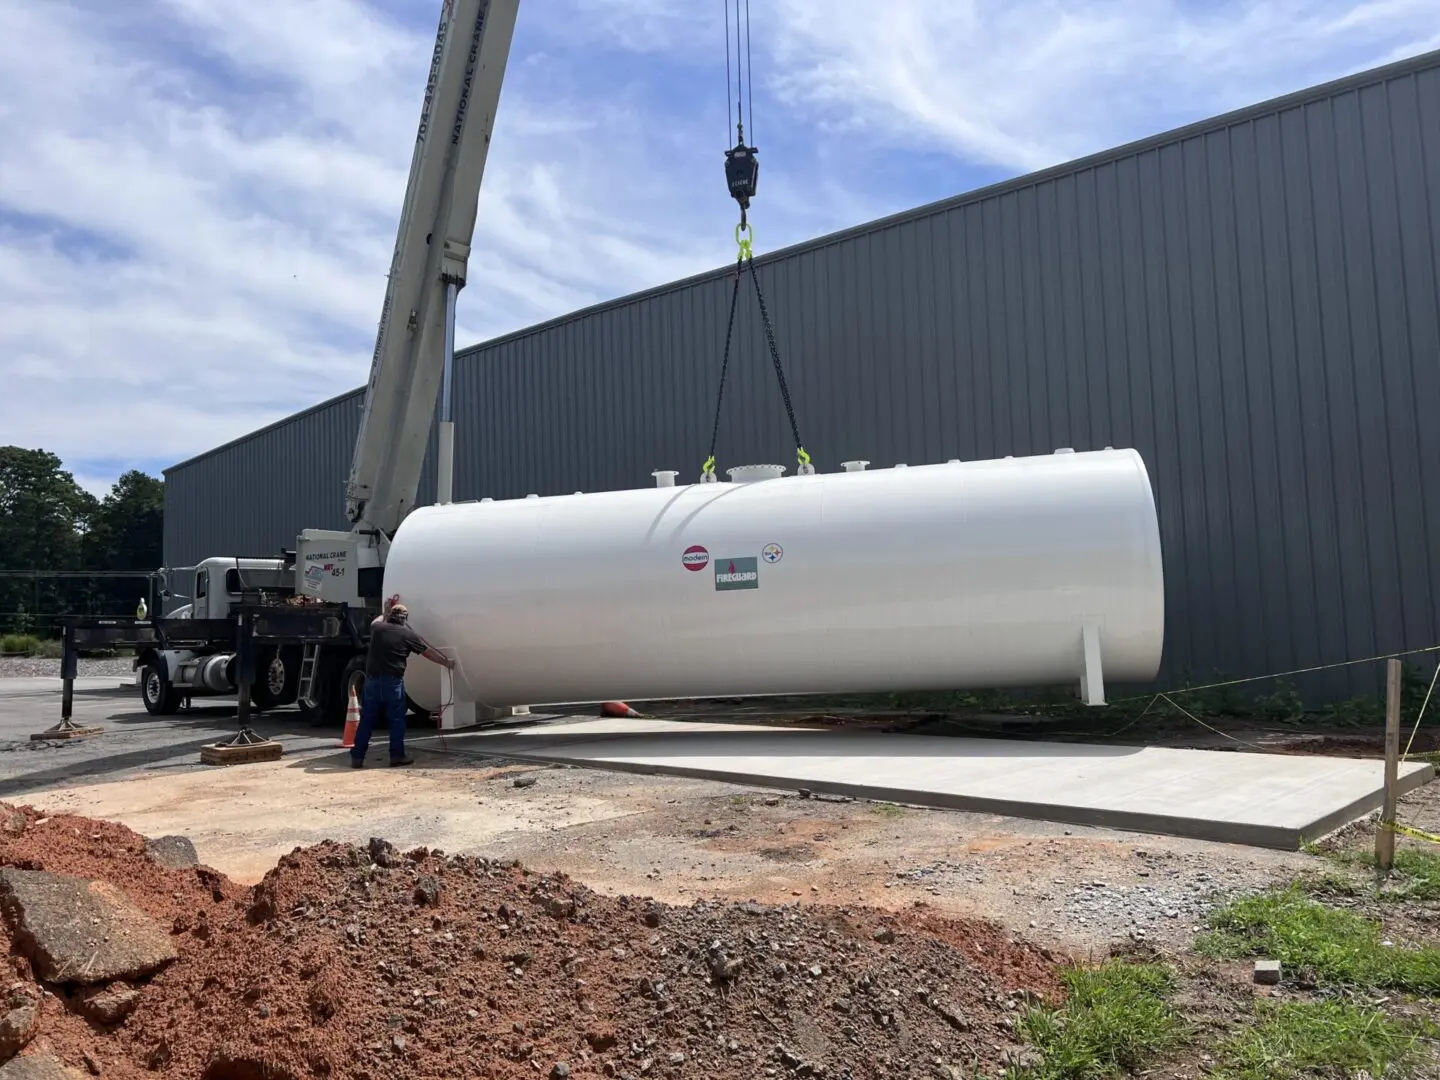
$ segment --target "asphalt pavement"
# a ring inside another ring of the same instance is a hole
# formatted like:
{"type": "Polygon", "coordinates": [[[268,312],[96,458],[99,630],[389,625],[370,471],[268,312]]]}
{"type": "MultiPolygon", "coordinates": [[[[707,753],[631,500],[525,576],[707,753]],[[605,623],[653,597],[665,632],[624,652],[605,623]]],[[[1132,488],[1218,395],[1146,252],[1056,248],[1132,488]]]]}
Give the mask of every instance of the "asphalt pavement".
{"type": "MultiPolygon", "coordinates": [[[[31,735],[56,725],[61,719],[61,680],[53,677],[0,679],[0,799],[22,799],[27,794],[60,785],[114,781],[150,774],[210,769],[199,762],[201,746],[230,738],[238,731],[236,703],[233,698],[197,699],[194,707],[169,717],[151,717],[145,710],[137,688],[115,677],[87,677],[76,680],[72,718],[77,725],[104,727],[102,734],[77,739],[32,741],[31,735]]],[[[251,727],[258,734],[283,740],[287,756],[334,750],[341,731],[309,725],[292,706],[272,713],[252,714],[251,727]]]]}

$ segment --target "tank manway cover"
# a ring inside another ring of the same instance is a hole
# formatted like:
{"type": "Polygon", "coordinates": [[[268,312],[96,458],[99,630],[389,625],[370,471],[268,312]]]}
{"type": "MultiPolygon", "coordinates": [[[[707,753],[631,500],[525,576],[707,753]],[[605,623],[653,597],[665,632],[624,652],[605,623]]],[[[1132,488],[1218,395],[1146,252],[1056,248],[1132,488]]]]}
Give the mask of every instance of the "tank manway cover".
{"type": "Polygon", "coordinates": [[[772,479],[781,477],[785,471],[785,466],[776,464],[759,464],[733,467],[727,470],[727,475],[731,477],[732,482],[739,483],[751,482],[772,479]]]}

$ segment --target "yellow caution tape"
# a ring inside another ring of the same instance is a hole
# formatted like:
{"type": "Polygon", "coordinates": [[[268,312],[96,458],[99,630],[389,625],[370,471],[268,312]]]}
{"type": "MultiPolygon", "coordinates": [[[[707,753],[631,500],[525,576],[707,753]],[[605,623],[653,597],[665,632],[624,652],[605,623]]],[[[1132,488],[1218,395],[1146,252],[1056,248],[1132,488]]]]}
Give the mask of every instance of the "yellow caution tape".
{"type": "Polygon", "coordinates": [[[1436,844],[1440,844],[1440,835],[1433,834],[1394,822],[1381,822],[1383,826],[1394,832],[1436,844]]]}

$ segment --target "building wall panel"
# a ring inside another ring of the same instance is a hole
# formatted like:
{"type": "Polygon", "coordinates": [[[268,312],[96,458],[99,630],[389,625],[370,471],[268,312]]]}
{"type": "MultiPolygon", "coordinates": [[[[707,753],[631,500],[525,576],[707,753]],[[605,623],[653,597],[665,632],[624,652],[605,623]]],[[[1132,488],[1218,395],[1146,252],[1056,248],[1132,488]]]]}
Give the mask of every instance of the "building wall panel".
{"type": "MultiPolygon", "coordinates": [[[[1426,481],[1440,454],[1440,297],[1440,54],[1432,54],[755,260],[807,448],[825,471],[858,457],[880,466],[1113,446],[1138,447],[1155,483],[1167,569],[1166,678],[1254,675],[1438,643],[1440,497],[1426,481]]],[[[469,350],[456,359],[457,498],[505,498],[650,484],[649,471],[664,467],[693,482],[709,447],[735,269],[729,268],[589,310],[469,350]]],[[[360,398],[351,394],[168,471],[166,560],[177,565],[215,552],[276,550],[304,526],[338,527],[360,398]]],[[[719,467],[760,460],[794,465],[794,451],[749,278],[742,280],[718,434],[719,467]]],[[[1374,687],[1374,668],[1354,668],[1307,684],[1330,696],[1374,687]]],[[[433,436],[420,498],[434,498],[433,436]]]]}

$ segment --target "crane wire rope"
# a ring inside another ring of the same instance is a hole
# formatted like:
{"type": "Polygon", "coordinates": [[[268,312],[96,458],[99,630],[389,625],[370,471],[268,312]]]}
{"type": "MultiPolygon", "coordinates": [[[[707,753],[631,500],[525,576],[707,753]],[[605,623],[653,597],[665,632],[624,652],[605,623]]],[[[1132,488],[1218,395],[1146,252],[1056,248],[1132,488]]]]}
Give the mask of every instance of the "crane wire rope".
{"type": "Polygon", "coordinates": [[[724,0],[726,51],[726,72],[727,124],[735,118],[736,146],[726,151],[726,177],[730,193],[740,206],[740,220],[734,231],[738,250],[709,453],[702,467],[701,482],[716,482],[715,460],[726,380],[728,376],[741,276],[747,269],[755,291],[765,339],[795,445],[801,475],[815,471],[800,435],[798,422],[766,301],[753,262],[753,233],[747,215],[750,199],[754,196],[758,177],[757,147],[746,142],[744,127],[747,103],[753,140],[754,126],[752,42],[749,0],[735,0],[735,74],[732,82],[730,0],[724,0]],[[734,111],[729,108],[733,91],[734,111]]]}

